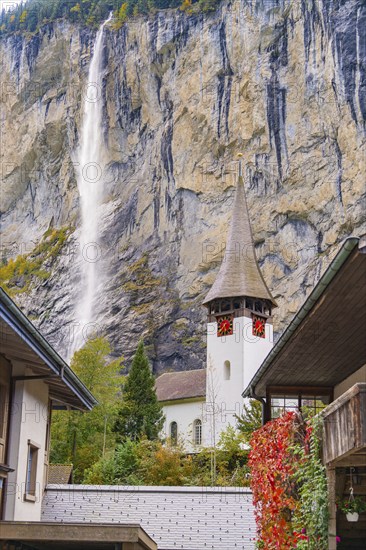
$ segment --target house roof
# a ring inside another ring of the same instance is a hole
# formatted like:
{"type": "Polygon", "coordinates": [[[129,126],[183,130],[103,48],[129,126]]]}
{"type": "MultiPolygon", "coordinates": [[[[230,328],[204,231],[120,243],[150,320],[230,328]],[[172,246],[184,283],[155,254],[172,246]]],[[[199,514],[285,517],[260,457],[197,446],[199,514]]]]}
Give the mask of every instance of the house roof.
{"type": "Polygon", "coordinates": [[[304,386],[333,387],[366,364],[366,340],[365,336],[366,316],[366,236],[362,237],[351,237],[345,240],[336,256],[282,336],[267,357],[243,393],[243,397],[256,396],[265,397],[267,388],[271,386],[304,386]]]}
{"type": "Polygon", "coordinates": [[[222,298],[246,296],[270,300],[275,307],[276,304],[265,282],[258,264],[255,252],[246,199],[243,178],[239,175],[234,201],[232,217],[228,234],[225,254],[216,279],[211,289],[208,293],[203,303],[206,304],[218,298],[222,298]]]}
{"type": "Polygon", "coordinates": [[[41,378],[48,384],[51,399],[62,407],[70,406],[71,408],[89,410],[98,403],[94,397],[66,363],[15,304],[4,290],[0,288],[0,336],[1,352],[9,359],[15,358],[21,360],[32,369],[34,376],[41,378]]]}
{"type": "Polygon", "coordinates": [[[71,464],[50,464],[48,470],[48,484],[68,484],[70,481],[73,465],[71,464]]]}
{"type": "Polygon", "coordinates": [[[206,393],[206,369],[198,369],[196,370],[184,371],[180,372],[164,373],[156,379],[156,391],[159,402],[201,397],[205,397],[206,393]]]}

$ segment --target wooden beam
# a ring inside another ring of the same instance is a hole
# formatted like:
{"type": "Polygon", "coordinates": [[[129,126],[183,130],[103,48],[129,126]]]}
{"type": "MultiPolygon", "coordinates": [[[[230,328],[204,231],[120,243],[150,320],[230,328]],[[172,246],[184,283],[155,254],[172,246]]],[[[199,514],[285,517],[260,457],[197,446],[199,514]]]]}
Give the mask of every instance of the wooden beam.
{"type": "Polygon", "coordinates": [[[366,455],[358,454],[355,454],[348,456],[337,461],[333,461],[333,463],[329,464],[329,467],[366,467],[366,455]]]}
{"type": "Polygon", "coordinates": [[[18,376],[12,377],[13,380],[18,381],[23,381],[42,380],[51,379],[56,377],[59,375],[53,374],[41,374],[37,375],[30,375],[18,376]]]}
{"type": "Polygon", "coordinates": [[[336,471],[335,490],[336,494],[337,497],[342,498],[343,498],[343,494],[345,490],[346,484],[346,472],[347,472],[345,468],[343,468],[338,471],[336,471]]]}
{"type": "Polygon", "coordinates": [[[328,550],[336,550],[337,546],[336,537],[336,526],[337,528],[336,519],[336,492],[335,488],[336,484],[336,472],[335,468],[327,468],[328,497],[328,502],[329,520],[328,527],[329,531],[328,542],[328,550]]]}
{"type": "Polygon", "coordinates": [[[18,360],[32,364],[41,366],[45,364],[42,360],[38,359],[36,354],[27,352],[28,351],[23,351],[18,348],[10,346],[6,346],[2,349],[3,355],[13,360],[18,360]]]}

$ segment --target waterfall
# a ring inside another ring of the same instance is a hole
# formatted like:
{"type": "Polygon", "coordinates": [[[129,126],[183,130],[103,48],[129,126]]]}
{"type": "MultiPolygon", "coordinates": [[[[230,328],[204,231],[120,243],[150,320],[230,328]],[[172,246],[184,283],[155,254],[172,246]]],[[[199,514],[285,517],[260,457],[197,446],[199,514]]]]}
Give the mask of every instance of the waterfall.
{"type": "Polygon", "coordinates": [[[99,207],[101,203],[106,164],[105,159],[105,147],[103,135],[103,126],[102,61],[104,30],[105,26],[111,19],[112,13],[98,30],[95,41],[94,50],[89,69],[87,85],[83,98],[83,108],[79,146],[76,152],[75,165],[77,173],[77,184],[80,197],[81,223],[79,243],[81,266],[81,273],[80,290],[76,307],[74,328],[69,348],[69,357],[85,343],[85,339],[93,332],[93,323],[94,303],[97,296],[98,285],[101,286],[99,268],[101,256],[99,237],[100,219],[99,207]]]}

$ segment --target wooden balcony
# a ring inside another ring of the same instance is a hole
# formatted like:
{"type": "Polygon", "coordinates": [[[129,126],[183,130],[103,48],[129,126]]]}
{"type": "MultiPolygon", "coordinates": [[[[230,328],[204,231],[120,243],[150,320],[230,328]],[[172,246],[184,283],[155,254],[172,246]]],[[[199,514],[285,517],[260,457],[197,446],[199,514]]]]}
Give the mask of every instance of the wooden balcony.
{"type": "Polygon", "coordinates": [[[357,383],[329,405],[321,412],[324,419],[324,463],[330,466],[366,466],[366,383],[357,383]]]}

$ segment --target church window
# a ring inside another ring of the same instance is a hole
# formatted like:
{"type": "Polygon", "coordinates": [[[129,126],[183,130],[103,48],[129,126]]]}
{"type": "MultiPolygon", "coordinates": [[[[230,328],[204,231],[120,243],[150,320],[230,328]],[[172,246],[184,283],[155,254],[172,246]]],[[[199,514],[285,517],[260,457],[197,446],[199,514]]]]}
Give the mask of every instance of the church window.
{"type": "Polygon", "coordinates": [[[255,311],[262,313],[263,311],[263,306],[262,301],[255,301],[255,311]]]}
{"type": "Polygon", "coordinates": [[[200,419],[196,419],[193,424],[193,440],[195,445],[201,445],[202,443],[202,423],[200,419]]]}
{"type": "Polygon", "coordinates": [[[246,308],[252,310],[253,310],[253,300],[246,298],[246,308]]]}
{"type": "Polygon", "coordinates": [[[170,440],[172,445],[176,446],[178,442],[178,427],[177,422],[173,421],[170,425],[170,440]]]}
{"type": "Polygon", "coordinates": [[[226,360],[224,363],[224,380],[230,380],[231,374],[231,366],[230,361],[226,360]]]}
{"type": "Polygon", "coordinates": [[[231,302],[230,300],[226,300],[221,302],[221,312],[231,311],[231,302]]]}

